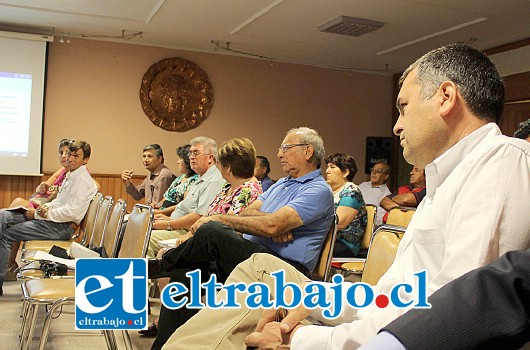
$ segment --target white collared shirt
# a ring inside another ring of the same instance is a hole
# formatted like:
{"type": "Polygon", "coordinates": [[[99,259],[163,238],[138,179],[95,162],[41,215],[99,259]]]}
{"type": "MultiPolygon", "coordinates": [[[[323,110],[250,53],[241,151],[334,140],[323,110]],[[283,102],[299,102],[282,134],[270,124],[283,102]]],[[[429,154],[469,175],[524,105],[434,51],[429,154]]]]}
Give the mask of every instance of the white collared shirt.
{"type": "Polygon", "coordinates": [[[67,173],[65,180],[56,198],[45,205],[48,207],[47,218],[42,218],[36,212],[35,219],[42,220],[46,220],[56,222],[74,222],[79,225],[87,211],[91,200],[97,192],[97,188],[92,177],[84,164],[74,171],[67,173]]]}
{"type": "MultiPolygon", "coordinates": [[[[398,248],[395,260],[390,268],[381,278],[375,289],[387,294],[392,287],[399,283],[416,284],[414,273],[424,269],[428,270],[427,283],[428,295],[470,270],[483,266],[510,250],[525,250],[530,248],[530,162],[530,142],[503,136],[497,125],[490,123],[477,130],[463,139],[426,167],[427,195],[417,209],[398,248]]],[[[407,310],[390,307],[380,309],[374,306],[359,310],[348,308],[336,322],[344,324],[334,327],[310,326],[300,328],[294,335],[291,349],[354,349],[376,335],[378,331],[407,310]]],[[[316,311],[311,316],[320,317],[316,311]]]]}

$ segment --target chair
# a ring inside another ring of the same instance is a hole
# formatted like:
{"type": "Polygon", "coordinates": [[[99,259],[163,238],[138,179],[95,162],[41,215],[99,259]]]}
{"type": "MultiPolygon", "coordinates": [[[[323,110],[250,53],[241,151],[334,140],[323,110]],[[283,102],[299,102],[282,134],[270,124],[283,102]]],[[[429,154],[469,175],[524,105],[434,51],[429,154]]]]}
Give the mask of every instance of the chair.
{"type": "MultiPolygon", "coordinates": [[[[100,206],[103,200],[103,195],[98,192],[92,200],[79,229],[80,231],[79,235],[81,238],[80,244],[86,245],[91,239],[100,206]]],[[[29,251],[40,250],[47,252],[55,245],[59,246],[67,250],[75,238],[73,236],[69,241],[51,240],[36,240],[24,242],[22,248],[22,260],[25,261],[29,255],[29,251]]]]}
{"type": "Polygon", "coordinates": [[[403,228],[387,226],[383,226],[374,236],[373,241],[369,250],[361,280],[363,282],[373,285],[377,284],[382,275],[386,272],[393,263],[400,241],[403,236],[405,230],[403,228]]]}
{"type": "Polygon", "coordinates": [[[388,269],[393,262],[400,241],[405,231],[404,227],[388,225],[383,225],[377,229],[373,236],[372,242],[370,246],[366,260],[363,262],[345,262],[338,270],[345,274],[352,274],[361,276],[360,281],[375,285],[379,279],[388,269]]]}
{"type": "MultiPolygon", "coordinates": [[[[360,257],[359,261],[351,262],[349,264],[349,272],[361,275],[364,267],[364,265],[373,234],[373,230],[375,223],[375,219],[377,211],[377,207],[374,205],[368,204],[366,205],[367,217],[367,222],[362,240],[361,241],[360,251],[358,255],[360,257]]],[[[340,270],[343,263],[340,258],[336,258],[338,259],[334,259],[333,264],[334,269],[340,270]]]]}
{"type": "Polygon", "coordinates": [[[126,203],[124,199],[119,199],[114,205],[110,214],[109,219],[105,228],[101,245],[104,249],[108,257],[116,257],[120,234],[122,227],[126,210],[126,203]]]}
{"type": "Polygon", "coordinates": [[[110,196],[106,196],[102,201],[99,208],[94,225],[93,232],[89,241],[88,242],[88,248],[91,249],[101,246],[105,230],[114,201],[114,199],[110,196]]]}
{"type": "MultiPolygon", "coordinates": [[[[40,339],[39,350],[43,350],[46,343],[48,333],[54,311],[64,304],[75,304],[75,279],[42,279],[38,280],[34,279],[22,282],[23,298],[23,322],[20,349],[27,349],[33,336],[36,316],[40,305],[49,305],[50,307],[46,314],[42,334],[40,339]]],[[[152,207],[136,203],[129,217],[127,227],[124,233],[121,248],[115,257],[138,258],[145,257],[150,237],[154,212],[152,207]]],[[[116,349],[116,344],[112,331],[104,331],[108,349],[116,349]]],[[[123,334],[126,347],[132,349],[132,345],[128,334],[125,330],[123,334]]],[[[120,208],[112,211],[117,215],[123,215],[120,208]]],[[[125,209],[124,201],[119,200],[117,204],[125,209]]],[[[116,233],[118,231],[120,225],[116,225],[116,233]]],[[[115,240],[117,246],[120,237],[115,240]]]]}
{"type": "Polygon", "coordinates": [[[315,269],[311,274],[312,278],[317,280],[328,281],[331,264],[333,250],[334,248],[334,243],[336,239],[337,231],[338,218],[336,214],[334,216],[333,222],[323,244],[315,269]]]}
{"type": "Polygon", "coordinates": [[[397,206],[392,208],[389,213],[387,219],[386,224],[390,225],[407,227],[413,216],[415,212],[416,208],[412,207],[397,206]]]}

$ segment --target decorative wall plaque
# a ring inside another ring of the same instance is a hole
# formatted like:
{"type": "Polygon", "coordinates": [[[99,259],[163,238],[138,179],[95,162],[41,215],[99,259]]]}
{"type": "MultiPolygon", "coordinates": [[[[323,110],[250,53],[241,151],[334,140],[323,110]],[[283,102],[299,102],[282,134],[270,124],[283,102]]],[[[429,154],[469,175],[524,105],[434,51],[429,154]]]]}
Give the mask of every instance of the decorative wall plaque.
{"type": "Polygon", "coordinates": [[[195,128],[206,119],[213,104],[213,90],[205,72],[193,63],[181,58],[167,58],[152,65],[143,77],[140,92],[140,99],[142,107],[145,113],[154,124],[168,131],[185,131],[195,128]]]}

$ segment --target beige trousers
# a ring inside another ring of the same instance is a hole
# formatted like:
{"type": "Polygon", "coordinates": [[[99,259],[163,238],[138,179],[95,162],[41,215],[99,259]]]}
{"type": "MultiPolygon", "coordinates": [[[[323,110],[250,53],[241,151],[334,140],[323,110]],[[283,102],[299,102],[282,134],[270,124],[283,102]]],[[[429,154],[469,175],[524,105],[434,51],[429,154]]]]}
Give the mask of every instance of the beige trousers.
{"type": "MultiPolygon", "coordinates": [[[[186,349],[192,350],[207,349],[217,349],[228,350],[232,349],[245,350],[244,338],[254,331],[262,313],[261,309],[249,310],[245,305],[246,294],[236,293],[236,299],[239,304],[243,305],[242,308],[232,309],[225,308],[215,309],[203,309],[190,319],[182,326],[176,330],[163,347],[163,350],[186,349]]],[[[270,273],[281,269],[285,270],[285,282],[297,282],[306,281],[307,277],[286,262],[269,254],[257,253],[238,265],[231,273],[225,284],[236,283],[243,283],[262,282],[268,285],[274,299],[274,292],[273,287],[274,281],[270,273]]],[[[217,300],[226,300],[226,292],[222,290],[218,293],[217,300]]]]}
{"type": "Polygon", "coordinates": [[[152,230],[146,257],[149,258],[153,258],[157,257],[158,251],[162,248],[159,244],[159,241],[164,240],[170,239],[177,238],[186,234],[189,231],[185,229],[180,229],[171,231],[165,230],[152,230]]]}

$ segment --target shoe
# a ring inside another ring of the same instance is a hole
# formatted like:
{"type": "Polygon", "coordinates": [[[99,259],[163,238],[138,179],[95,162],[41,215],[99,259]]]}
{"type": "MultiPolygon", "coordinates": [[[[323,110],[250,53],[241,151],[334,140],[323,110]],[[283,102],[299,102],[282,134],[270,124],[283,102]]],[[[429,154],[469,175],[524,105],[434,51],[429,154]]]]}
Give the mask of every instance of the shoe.
{"type": "Polygon", "coordinates": [[[147,329],[138,331],[139,334],[144,336],[147,337],[156,337],[158,334],[158,332],[156,324],[153,322],[147,329]]]}
{"type": "Polygon", "coordinates": [[[155,279],[163,277],[169,277],[169,272],[165,271],[161,264],[161,259],[149,259],[148,262],[148,278],[151,279],[155,279]]]}

